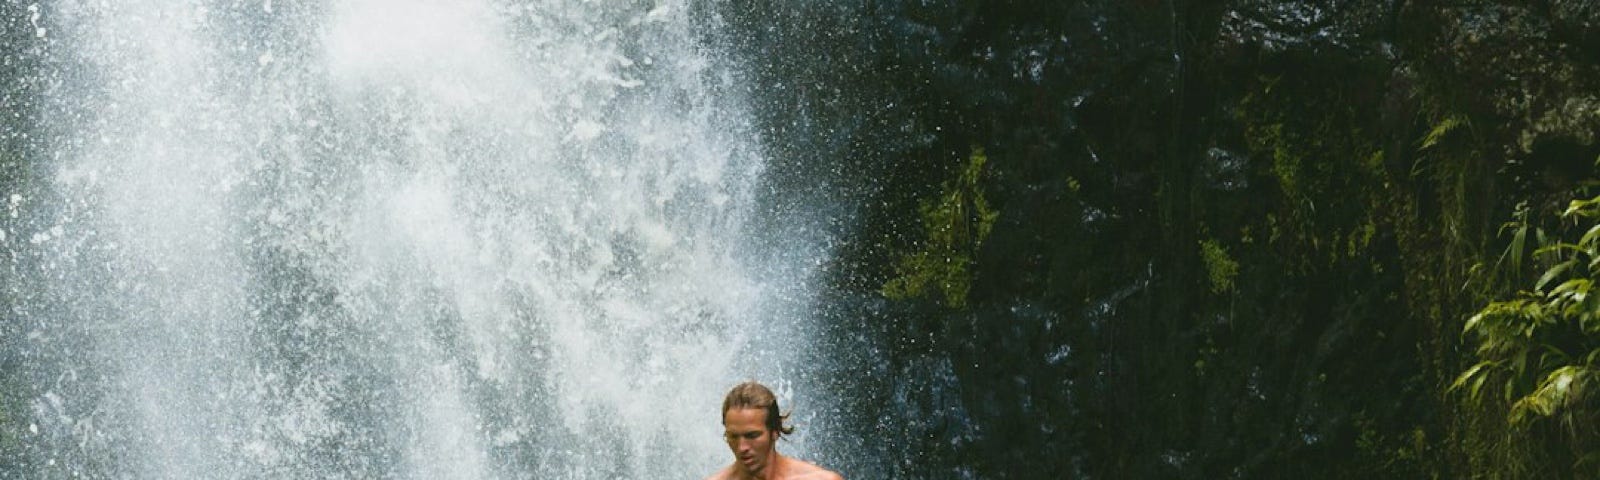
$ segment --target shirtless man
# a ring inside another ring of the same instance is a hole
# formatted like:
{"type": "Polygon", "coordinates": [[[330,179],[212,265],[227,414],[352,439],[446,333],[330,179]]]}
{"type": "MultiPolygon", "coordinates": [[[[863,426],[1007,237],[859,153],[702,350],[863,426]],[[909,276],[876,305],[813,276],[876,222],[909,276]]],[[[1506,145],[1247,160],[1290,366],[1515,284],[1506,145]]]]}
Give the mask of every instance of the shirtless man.
{"type": "Polygon", "coordinates": [[[755,382],[745,382],[734,387],[726,396],[722,406],[725,441],[736,458],[733,463],[710,476],[706,480],[842,480],[842,476],[811,463],[781,455],[774,448],[777,440],[783,435],[793,433],[793,427],[783,426],[787,416],[780,414],[775,396],[767,387],[755,382]]]}

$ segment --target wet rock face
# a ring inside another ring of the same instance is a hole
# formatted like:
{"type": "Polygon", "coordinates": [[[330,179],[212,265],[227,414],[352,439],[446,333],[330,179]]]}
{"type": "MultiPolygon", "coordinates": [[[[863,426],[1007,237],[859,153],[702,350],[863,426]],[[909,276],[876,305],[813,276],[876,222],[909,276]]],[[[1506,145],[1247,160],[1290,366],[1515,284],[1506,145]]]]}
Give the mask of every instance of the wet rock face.
{"type": "Polygon", "coordinates": [[[879,454],[924,460],[911,465],[824,449],[842,465],[877,474],[1028,478],[1069,471],[1089,477],[1235,478],[1454,475],[1472,454],[1445,442],[1463,428],[1440,399],[1461,353],[1454,347],[1461,317],[1474,303],[1459,290],[1471,265],[1502,250],[1494,231],[1520,200],[1555,205],[1594,172],[1598,8],[1587,2],[1431,4],[1408,2],[1240,2],[833,2],[740,9],[759,89],[766,89],[769,147],[796,159],[793,174],[829,179],[827,193],[859,206],[834,226],[848,238],[831,270],[840,298],[874,298],[837,303],[838,336],[873,347],[853,357],[903,381],[839,379],[838,392],[881,388],[895,393],[860,398],[837,439],[890,429],[903,438],[879,454]],[[988,237],[974,248],[967,308],[952,310],[937,297],[881,300],[878,289],[902,272],[897,259],[927,239],[922,204],[942,194],[975,145],[986,151],[985,199],[1000,212],[988,237]],[[797,84],[816,94],[790,94],[797,84]]]}

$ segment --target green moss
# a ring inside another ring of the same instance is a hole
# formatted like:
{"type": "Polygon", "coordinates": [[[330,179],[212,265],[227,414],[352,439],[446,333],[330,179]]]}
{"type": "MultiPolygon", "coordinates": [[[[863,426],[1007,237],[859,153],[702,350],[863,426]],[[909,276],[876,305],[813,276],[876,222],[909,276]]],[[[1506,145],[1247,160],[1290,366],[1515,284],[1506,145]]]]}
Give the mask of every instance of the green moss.
{"type": "Polygon", "coordinates": [[[1276,124],[1268,127],[1265,131],[1266,136],[1262,137],[1261,141],[1272,144],[1273,172],[1285,197],[1292,199],[1301,197],[1305,193],[1300,181],[1302,174],[1304,159],[1284,144],[1281,134],[1282,124],[1276,124]]]}
{"type": "Polygon", "coordinates": [[[1238,262],[1229,256],[1228,252],[1218,243],[1210,238],[1200,242],[1201,256],[1209,279],[1212,292],[1220,294],[1233,291],[1240,266],[1238,262]]]}
{"type": "Polygon", "coordinates": [[[896,276],[883,285],[880,292],[890,299],[933,297],[948,308],[962,309],[966,307],[968,294],[973,280],[971,272],[976,251],[990,233],[998,214],[989,204],[983,188],[985,166],[988,159],[982,148],[975,145],[958,177],[944,183],[941,193],[937,198],[922,201],[919,209],[926,239],[920,243],[922,249],[902,255],[896,266],[896,276]]]}

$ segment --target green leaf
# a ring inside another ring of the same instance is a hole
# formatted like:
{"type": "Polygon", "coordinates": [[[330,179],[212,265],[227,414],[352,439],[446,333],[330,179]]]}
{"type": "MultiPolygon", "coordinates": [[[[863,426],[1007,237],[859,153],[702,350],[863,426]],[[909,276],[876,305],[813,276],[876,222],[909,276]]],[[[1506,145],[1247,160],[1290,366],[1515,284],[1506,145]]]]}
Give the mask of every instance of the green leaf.
{"type": "Polygon", "coordinates": [[[1488,376],[1488,370],[1494,366],[1493,362],[1485,361],[1481,361],[1476,364],[1460,375],[1455,380],[1447,390],[1453,392],[1466,387],[1469,397],[1474,399],[1478,398],[1482,385],[1488,376]]]}
{"type": "Polygon", "coordinates": [[[1551,281],[1567,271],[1576,263],[1576,258],[1557,264],[1546,271],[1535,284],[1535,291],[1543,291],[1545,286],[1551,281]]]}
{"type": "Polygon", "coordinates": [[[1534,256],[1539,257],[1554,256],[1561,259],[1562,254],[1570,252],[1575,253],[1584,251],[1579,245],[1565,242],[1548,243],[1543,239],[1539,240],[1541,246],[1534,251],[1534,256]]]}
{"type": "Polygon", "coordinates": [[[1548,417],[1561,412],[1566,407],[1572,404],[1573,396],[1592,373],[1587,367],[1576,365],[1568,365],[1557,369],[1544,376],[1536,390],[1517,400],[1511,410],[1511,420],[1514,425],[1520,426],[1541,417],[1548,417]]]}
{"type": "MultiPolygon", "coordinates": [[[[1503,386],[1502,399],[1505,401],[1510,402],[1516,398],[1515,392],[1516,382],[1512,379],[1506,381],[1503,386]]],[[[1515,373],[1520,374],[1522,370],[1518,368],[1515,373]]]]}
{"type": "Polygon", "coordinates": [[[1481,392],[1484,384],[1489,377],[1486,371],[1485,373],[1480,375],[1473,381],[1468,394],[1474,399],[1481,398],[1481,392]]]}
{"type": "Polygon", "coordinates": [[[1475,330],[1487,314],[1486,312],[1481,311],[1468,319],[1463,328],[1462,334],[1464,335],[1475,330]]]}
{"type": "Polygon", "coordinates": [[[1598,223],[1593,226],[1583,235],[1578,244],[1581,246],[1580,249],[1593,253],[1596,249],[1596,240],[1600,238],[1600,223],[1598,223]]]}
{"type": "Polygon", "coordinates": [[[1467,122],[1464,118],[1458,115],[1451,115],[1441,120],[1439,124],[1435,125],[1424,138],[1418,150],[1425,150],[1431,148],[1452,131],[1467,122]]]}
{"type": "Polygon", "coordinates": [[[1586,278],[1574,278],[1566,281],[1554,288],[1549,294],[1551,297],[1568,295],[1572,296],[1572,300],[1581,302],[1590,290],[1593,281],[1586,278]]]}
{"type": "Polygon", "coordinates": [[[1486,361],[1480,361],[1458,376],[1447,389],[1447,391],[1452,391],[1460,389],[1473,379],[1476,375],[1490,364],[1486,361]]]}
{"type": "Polygon", "coordinates": [[[1586,217],[1593,217],[1600,212],[1596,207],[1600,205],[1600,196],[1588,199],[1576,199],[1571,201],[1568,207],[1562,214],[1563,217],[1581,216],[1586,217]]]}
{"type": "Polygon", "coordinates": [[[1543,228],[1535,228],[1535,253],[1536,259],[1540,252],[1544,251],[1544,246],[1549,245],[1550,242],[1543,228]]]}
{"type": "Polygon", "coordinates": [[[1512,242],[1508,248],[1508,252],[1510,256],[1512,271],[1521,271],[1523,254],[1525,247],[1528,226],[1522,225],[1514,231],[1512,242]]]}

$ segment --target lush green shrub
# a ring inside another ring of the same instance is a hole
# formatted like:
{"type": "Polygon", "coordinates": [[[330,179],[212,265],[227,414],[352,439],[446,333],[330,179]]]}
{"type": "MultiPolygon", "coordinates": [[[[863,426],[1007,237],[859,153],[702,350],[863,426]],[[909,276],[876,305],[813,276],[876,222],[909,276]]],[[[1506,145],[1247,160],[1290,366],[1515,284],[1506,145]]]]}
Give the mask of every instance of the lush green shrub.
{"type": "Polygon", "coordinates": [[[1451,386],[1478,407],[1504,410],[1507,429],[1523,441],[1535,442],[1532,447],[1564,449],[1557,456],[1570,458],[1574,472],[1595,469],[1600,458],[1600,397],[1596,391],[1600,377],[1600,296],[1593,295],[1596,282],[1600,280],[1600,197],[1573,201],[1562,216],[1588,228],[1575,244],[1548,238],[1544,230],[1530,225],[1524,209],[1519,220],[1508,225],[1513,240],[1501,261],[1501,268],[1520,269],[1525,251],[1533,248],[1534,258],[1548,265],[1530,290],[1518,291],[1513,298],[1489,303],[1466,322],[1464,332],[1476,343],[1477,362],[1460,374],[1451,386]]]}

